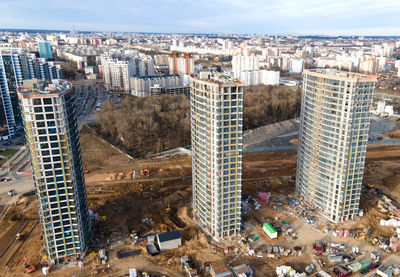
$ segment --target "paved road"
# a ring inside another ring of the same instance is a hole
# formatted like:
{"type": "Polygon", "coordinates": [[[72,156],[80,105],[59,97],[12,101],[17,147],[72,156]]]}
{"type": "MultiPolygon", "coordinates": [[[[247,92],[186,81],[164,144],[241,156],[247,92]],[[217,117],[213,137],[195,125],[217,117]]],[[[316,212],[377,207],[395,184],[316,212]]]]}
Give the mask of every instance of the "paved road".
{"type": "Polygon", "coordinates": [[[380,98],[378,97],[393,99],[400,99],[400,96],[391,94],[379,93],[376,92],[375,94],[375,98],[380,98]]]}
{"type": "MultiPolygon", "coordinates": [[[[9,204],[14,202],[14,198],[7,195],[8,191],[13,189],[17,192],[17,197],[22,194],[30,191],[34,190],[34,186],[33,181],[32,174],[30,173],[17,174],[17,170],[19,167],[21,165],[29,159],[27,155],[18,165],[13,168],[7,176],[15,179],[7,182],[0,182],[0,205],[9,204]]],[[[29,168],[30,172],[30,166],[26,166],[29,168]]]]}
{"type": "MultiPolygon", "coordinates": [[[[299,147],[296,145],[291,145],[287,146],[282,146],[270,147],[266,147],[247,149],[243,150],[243,153],[265,152],[270,151],[274,151],[291,150],[296,149],[299,147]]],[[[383,144],[400,143],[400,139],[388,139],[386,140],[381,140],[369,141],[368,144],[383,144]]]]}

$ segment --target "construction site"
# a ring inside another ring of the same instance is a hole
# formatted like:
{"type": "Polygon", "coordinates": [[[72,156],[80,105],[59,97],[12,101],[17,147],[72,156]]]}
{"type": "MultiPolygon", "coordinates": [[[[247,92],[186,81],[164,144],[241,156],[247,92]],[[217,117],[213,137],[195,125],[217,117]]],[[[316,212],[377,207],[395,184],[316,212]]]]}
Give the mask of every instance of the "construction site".
{"type": "MultiPolygon", "coordinates": [[[[400,152],[400,144],[370,144],[368,148],[361,207],[364,213],[357,220],[335,224],[327,221],[295,195],[294,181],[295,177],[297,150],[266,151],[243,154],[243,219],[244,231],[241,236],[224,241],[216,241],[202,232],[192,219],[191,198],[191,156],[185,148],[142,159],[134,159],[96,135],[91,129],[85,126],[81,131],[80,137],[82,149],[89,206],[92,219],[92,242],[83,261],[64,264],[49,268],[52,276],[127,276],[130,268],[152,276],[189,276],[183,265],[182,256],[190,257],[199,276],[215,276],[212,269],[217,264],[233,267],[244,264],[249,265],[256,276],[277,276],[276,268],[285,265],[299,272],[307,272],[308,276],[323,269],[335,276],[331,268],[337,263],[356,258],[368,257],[372,251],[379,251],[381,264],[400,264],[400,257],[395,253],[400,245],[396,232],[400,192],[400,171],[398,167],[400,152]],[[181,234],[182,246],[152,255],[147,248],[149,236],[178,230],[181,234]],[[267,222],[277,230],[276,238],[269,237],[263,227],[267,222]]],[[[46,267],[41,228],[39,223],[36,199],[34,193],[27,193],[2,212],[0,223],[0,265],[4,276],[20,276],[33,271],[32,276],[42,275],[42,268],[46,267]]]]}

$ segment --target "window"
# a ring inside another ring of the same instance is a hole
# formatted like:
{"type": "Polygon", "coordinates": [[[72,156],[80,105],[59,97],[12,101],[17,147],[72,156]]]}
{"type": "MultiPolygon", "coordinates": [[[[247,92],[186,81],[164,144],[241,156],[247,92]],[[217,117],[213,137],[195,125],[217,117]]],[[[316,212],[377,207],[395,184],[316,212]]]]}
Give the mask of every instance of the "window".
{"type": "Polygon", "coordinates": [[[33,99],[33,105],[41,105],[41,99],[33,99]]]}
{"type": "Polygon", "coordinates": [[[52,99],[50,98],[44,98],[43,101],[45,105],[49,105],[52,104],[52,99]]]}

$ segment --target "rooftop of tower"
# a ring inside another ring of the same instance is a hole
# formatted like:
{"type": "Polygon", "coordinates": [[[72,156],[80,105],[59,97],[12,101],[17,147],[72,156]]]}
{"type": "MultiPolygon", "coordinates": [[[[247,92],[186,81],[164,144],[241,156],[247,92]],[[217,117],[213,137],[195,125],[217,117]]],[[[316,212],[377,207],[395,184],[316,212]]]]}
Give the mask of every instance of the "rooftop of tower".
{"type": "Polygon", "coordinates": [[[243,83],[242,83],[237,79],[222,73],[214,72],[200,72],[198,76],[192,77],[192,79],[205,81],[207,82],[216,84],[221,85],[226,85],[243,86],[243,83]]]}
{"type": "Polygon", "coordinates": [[[28,80],[24,80],[23,85],[19,87],[18,92],[25,97],[35,97],[35,95],[39,96],[50,95],[59,95],[63,94],[68,91],[72,88],[72,84],[68,82],[61,80],[57,80],[47,81],[35,79],[28,80]]]}
{"type": "Polygon", "coordinates": [[[329,69],[331,68],[327,69],[312,69],[304,70],[304,74],[308,74],[320,77],[337,79],[338,80],[350,81],[357,82],[376,82],[377,80],[376,76],[365,74],[346,71],[343,71],[335,69],[329,69]]]}

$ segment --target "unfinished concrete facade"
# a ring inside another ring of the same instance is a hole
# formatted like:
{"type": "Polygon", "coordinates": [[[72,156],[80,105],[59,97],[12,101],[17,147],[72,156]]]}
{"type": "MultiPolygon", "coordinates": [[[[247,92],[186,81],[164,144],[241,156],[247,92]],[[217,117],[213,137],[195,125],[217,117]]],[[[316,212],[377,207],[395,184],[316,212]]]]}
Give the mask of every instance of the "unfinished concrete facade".
{"type": "Polygon", "coordinates": [[[230,236],[240,232],[241,220],[242,159],[243,91],[243,84],[232,79],[210,74],[204,75],[199,78],[191,78],[191,123],[192,157],[193,200],[194,218],[204,230],[214,237],[217,238],[230,236]]]}
{"type": "Polygon", "coordinates": [[[334,70],[306,70],[303,74],[303,87],[301,117],[298,154],[296,184],[296,192],[304,197],[305,201],[312,204],[321,210],[322,214],[332,221],[336,222],[346,219],[351,219],[359,213],[359,206],[370,123],[370,110],[375,89],[376,78],[365,75],[334,70]]]}
{"type": "Polygon", "coordinates": [[[18,93],[23,117],[26,138],[30,156],[40,219],[42,227],[44,245],[49,258],[52,262],[57,263],[70,258],[74,259],[80,257],[88,245],[91,226],[84,180],[80,146],[72,85],[66,82],[58,81],[50,84],[36,80],[24,81],[24,87],[20,89],[18,93]]]}

